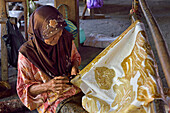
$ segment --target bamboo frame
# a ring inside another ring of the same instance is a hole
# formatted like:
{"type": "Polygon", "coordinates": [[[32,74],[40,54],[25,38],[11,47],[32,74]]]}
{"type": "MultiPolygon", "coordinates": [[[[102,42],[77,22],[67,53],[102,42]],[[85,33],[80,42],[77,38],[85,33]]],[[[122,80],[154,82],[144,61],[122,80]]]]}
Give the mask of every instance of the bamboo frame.
{"type": "MultiPolygon", "coordinates": [[[[8,81],[8,62],[7,49],[5,44],[3,40],[2,41],[2,36],[6,34],[7,34],[6,28],[7,14],[6,2],[22,2],[24,7],[24,15],[25,27],[24,25],[25,36],[26,40],[28,38],[27,27],[27,4],[26,2],[28,1],[24,0],[0,0],[0,6],[1,8],[0,12],[0,16],[1,32],[1,69],[2,81],[8,81]]],[[[13,23],[15,23],[15,19],[13,18],[14,19],[9,20],[13,23]]],[[[37,0],[32,0],[35,1],[39,1],[37,0]]]]}
{"type": "MultiPolygon", "coordinates": [[[[170,57],[167,47],[167,45],[163,36],[162,35],[158,25],[150,10],[147,5],[145,0],[134,0],[134,1],[132,4],[132,9],[138,10],[138,6],[135,4],[138,4],[139,2],[139,4],[141,7],[143,13],[145,17],[151,31],[152,36],[154,40],[155,44],[159,59],[161,63],[162,68],[167,82],[169,87],[170,87],[170,59],[169,55],[170,57]],[[136,1],[137,1],[137,3],[135,3],[136,1]]],[[[138,20],[138,18],[135,12],[134,14],[131,9],[131,18],[133,23],[134,21],[138,20]]]]}
{"type": "Polygon", "coordinates": [[[6,28],[6,24],[3,22],[7,19],[6,4],[5,0],[1,0],[0,3],[1,10],[0,11],[0,19],[2,20],[1,27],[1,75],[2,81],[8,81],[8,61],[7,57],[8,57],[7,53],[7,49],[4,41],[2,38],[2,36],[6,35],[7,33],[6,28]]]}
{"type": "Polygon", "coordinates": [[[24,20],[25,24],[24,28],[25,34],[25,39],[28,40],[28,35],[27,28],[28,30],[27,24],[28,26],[27,21],[28,21],[27,18],[28,18],[27,11],[28,11],[27,8],[27,2],[28,1],[24,0],[25,1],[21,0],[24,8],[24,20]]]}
{"type": "MultiPolygon", "coordinates": [[[[145,0],[134,0],[132,3],[132,10],[130,11],[132,23],[136,21],[137,19],[138,21],[138,15],[137,17],[139,2],[141,7],[141,8],[145,8],[146,11],[146,8],[149,13],[150,13],[149,18],[148,15],[144,13],[146,19],[150,18],[148,19],[153,22],[153,21],[156,21],[153,19],[153,17],[150,12],[149,12],[148,7],[146,4],[145,0]],[[135,10],[134,12],[132,11],[135,10]]],[[[157,98],[153,100],[154,101],[150,103],[151,108],[151,112],[154,113],[166,113],[165,106],[164,108],[165,103],[161,98],[157,98]]],[[[151,22],[150,23],[147,19],[148,24],[150,27],[153,38],[156,38],[156,40],[161,38],[162,41],[163,39],[163,38],[161,34],[159,34],[160,32],[158,27],[156,23],[156,22],[153,23],[155,24],[151,24],[151,22]],[[157,35],[157,37],[154,35],[153,34],[155,33],[160,35],[157,35]],[[156,26],[156,30],[154,29],[156,26]]],[[[158,57],[162,57],[163,60],[167,61],[167,59],[161,56],[158,57]]],[[[163,48],[160,49],[165,49],[164,51],[166,51],[166,47],[165,45],[163,48]]],[[[158,46],[160,44],[156,41],[154,42],[157,43],[158,46]]],[[[160,95],[161,94],[164,92],[159,91],[160,95]]],[[[168,91],[167,91],[163,93],[167,93],[169,90],[168,88],[168,91]]],[[[157,51],[161,50],[159,49],[161,48],[157,49],[157,51]]],[[[167,77],[166,80],[168,81],[167,77]]],[[[169,55],[167,54],[166,54],[167,56],[169,55]]],[[[167,65],[169,64],[164,64],[167,65]]],[[[165,91],[164,88],[163,90],[165,91]]],[[[163,61],[162,63],[164,63],[163,61]]]]}
{"type": "Polygon", "coordinates": [[[145,0],[139,0],[139,3],[143,13],[145,17],[151,31],[151,33],[155,43],[155,45],[158,55],[163,71],[167,82],[169,87],[170,87],[170,57],[167,47],[167,45],[163,36],[162,35],[158,25],[149,8],[148,7],[148,6],[145,0]]]}

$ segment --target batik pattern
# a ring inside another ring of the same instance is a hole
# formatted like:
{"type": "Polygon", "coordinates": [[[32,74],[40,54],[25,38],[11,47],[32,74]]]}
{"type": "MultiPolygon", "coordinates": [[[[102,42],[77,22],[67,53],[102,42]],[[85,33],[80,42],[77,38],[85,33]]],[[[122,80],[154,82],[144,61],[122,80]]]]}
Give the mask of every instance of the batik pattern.
{"type": "Polygon", "coordinates": [[[150,105],[149,103],[153,101],[158,95],[158,89],[156,81],[157,67],[151,48],[148,42],[145,34],[144,27],[143,23],[136,21],[132,25],[104,50],[90,63],[80,72],[80,75],[72,80],[72,83],[79,87],[86,94],[82,99],[82,104],[84,108],[91,113],[151,113],[150,105]]]}

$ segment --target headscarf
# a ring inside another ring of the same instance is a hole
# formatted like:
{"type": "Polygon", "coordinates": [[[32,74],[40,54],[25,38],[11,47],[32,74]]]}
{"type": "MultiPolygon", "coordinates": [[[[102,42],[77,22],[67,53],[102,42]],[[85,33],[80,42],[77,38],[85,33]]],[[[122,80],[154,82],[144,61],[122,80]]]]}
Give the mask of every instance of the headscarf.
{"type": "Polygon", "coordinates": [[[63,18],[62,14],[55,8],[51,6],[42,6],[35,10],[31,16],[30,16],[28,32],[29,36],[30,37],[28,41],[22,45],[22,46],[19,50],[23,55],[37,67],[42,71],[52,78],[56,76],[60,76],[67,75],[70,73],[71,69],[71,56],[72,42],[73,38],[72,34],[65,30],[64,27],[67,25],[63,18]],[[63,32],[56,45],[52,46],[45,43],[44,40],[56,35],[58,33],[59,29],[63,29],[63,32]]]}

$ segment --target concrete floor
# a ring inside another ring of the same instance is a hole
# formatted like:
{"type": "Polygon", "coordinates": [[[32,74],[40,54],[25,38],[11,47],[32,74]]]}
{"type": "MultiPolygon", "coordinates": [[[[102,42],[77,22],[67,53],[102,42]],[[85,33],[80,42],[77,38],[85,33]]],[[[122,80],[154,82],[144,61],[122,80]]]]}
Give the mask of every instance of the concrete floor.
{"type": "MultiPolygon", "coordinates": [[[[80,27],[84,29],[86,37],[88,37],[91,33],[95,33],[102,34],[109,36],[118,36],[127,28],[128,28],[131,23],[129,19],[129,11],[131,8],[131,1],[133,0],[104,0],[104,4],[103,8],[95,9],[95,13],[102,14],[103,14],[108,18],[104,19],[96,19],[80,20],[80,27]]],[[[147,1],[154,16],[157,21],[164,38],[167,43],[168,47],[169,51],[170,49],[170,31],[169,33],[170,27],[170,1],[168,0],[145,0],[147,1]]],[[[91,47],[80,46],[79,49],[82,58],[82,62],[80,68],[81,69],[82,69],[96,56],[104,49],[91,47]]],[[[167,87],[166,81],[160,65],[160,63],[154,46],[154,42],[151,35],[148,25],[147,25],[143,15],[142,14],[140,18],[145,25],[148,37],[151,44],[152,49],[154,52],[155,57],[158,64],[159,72],[161,78],[163,82],[164,87],[167,87]]],[[[12,85],[13,89],[13,95],[5,99],[9,99],[18,98],[15,91],[16,79],[16,73],[15,69],[11,68],[10,69],[9,80],[12,85]]],[[[53,0],[39,0],[42,4],[51,3],[53,3],[53,0]]],[[[83,2],[80,1],[80,9],[79,7],[80,12],[80,16],[81,16],[84,6],[83,2]]],[[[4,99],[1,99],[0,101],[3,101],[4,99]]],[[[88,15],[88,12],[85,13],[88,15]]],[[[29,112],[28,110],[27,113],[29,112]]]]}

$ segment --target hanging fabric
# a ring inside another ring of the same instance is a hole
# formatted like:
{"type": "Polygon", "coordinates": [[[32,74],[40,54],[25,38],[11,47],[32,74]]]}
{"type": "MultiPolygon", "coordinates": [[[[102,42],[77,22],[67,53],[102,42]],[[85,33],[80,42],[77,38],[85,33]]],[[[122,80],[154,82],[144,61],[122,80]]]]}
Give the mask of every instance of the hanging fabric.
{"type": "Polygon", "coordinates": [[[157,78],[159,78],[157,74],[157,66],[150,46],[148,42],[145,34],[144,27],[143,23],[136,21],[113,42],[104,50],[90,63],[81,71],[79,75],[72,80],[72,83],[77,86],[82,90],[85,95],[82,99],[82,105],[84,109],[91,113],[148,113],[152,113],[149,103],[152,102],[155,98],[160,97],[159,91],[162,89],[157,84],[157,78]]]}
{"type": "Polygon", "coordinates": [[[87,3],[87,8],[91,9],[92,8],[99,8],[103,6],[103,0],[87,0],[86,5],[87,3]]]}
{"type": "Polygon", "coordinates": [[[9,34],[2,36],[4,37],[2,37],[5,42],[7,48],[8,56],[8,62],[11,66],[16,67],[17,67],[18,57],[18,53],[19,53],[18,51],[20,47],[25,41],[25,40],[22,34],[19,30],[17,26],[18,25],[13,25],[8,18],[6,25],[7,29],[7,33],[9,34]]]}

